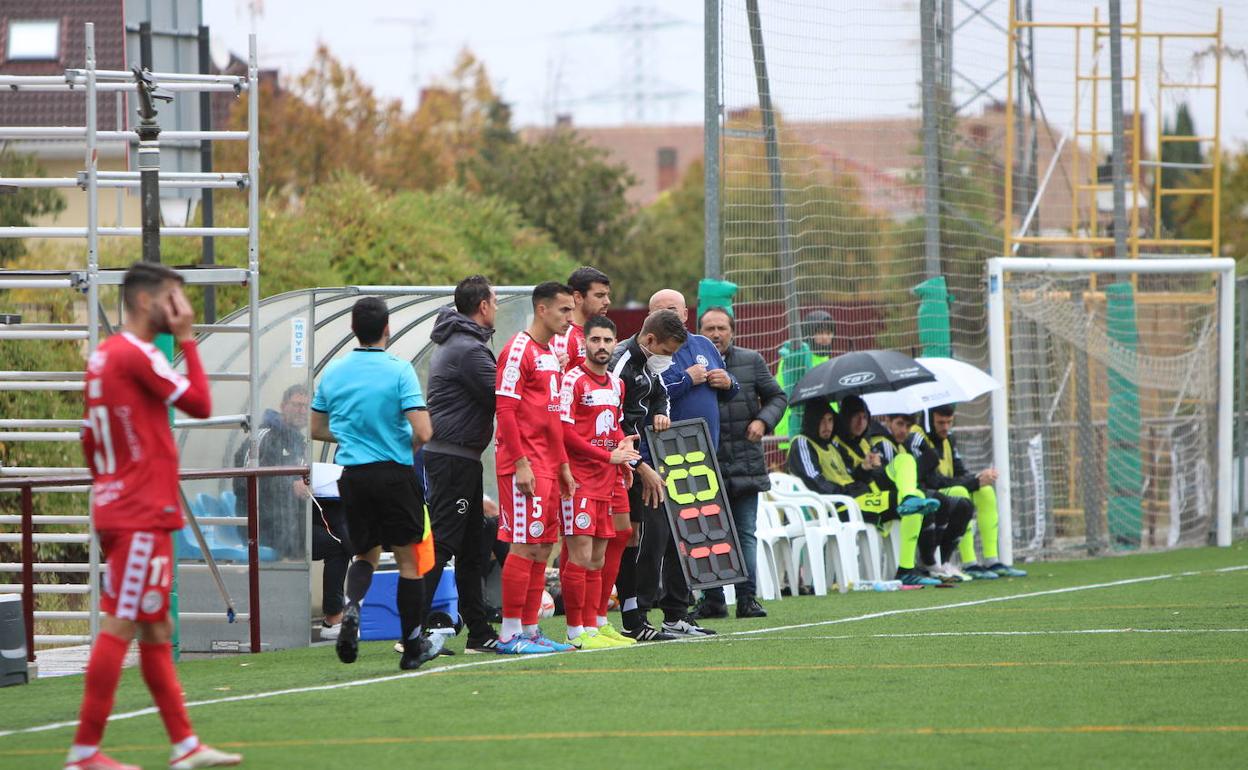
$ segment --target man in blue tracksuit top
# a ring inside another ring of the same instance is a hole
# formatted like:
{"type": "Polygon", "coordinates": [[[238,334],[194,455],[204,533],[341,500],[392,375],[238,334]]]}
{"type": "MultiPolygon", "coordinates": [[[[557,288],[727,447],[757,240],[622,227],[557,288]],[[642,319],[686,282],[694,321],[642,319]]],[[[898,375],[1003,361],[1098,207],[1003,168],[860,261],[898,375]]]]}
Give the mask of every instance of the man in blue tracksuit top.
{"type": "MultiPolygon", "coordinates": [[[[739,384],[727,370],[718,349],[707,337],[690,334],[661,375],[670,403],[671,421],[700,418],[707,422],[712,443],[718,449],[720,426],[720,401],[730,401],[739,391],[739,384]]],[[[658,569],[638,569],[638,597],[650,598],[649,606],[659,606],[664,613],[663,631],[678,636],[704,636],[715,632],[703,628],[687,614],[693,599],[679,564],[676,544],[669,527],[649,527],[644,532],[638,560],[654,558],[658,569]],[[646,578],[662,575],[662,584],[648,585],[646,578]]],[[[675,290],[663,289],[651,296],[649,307],[651,313],[661,310],[672,310],[687,324],[688,311],[683,294],[675,290]]]]}

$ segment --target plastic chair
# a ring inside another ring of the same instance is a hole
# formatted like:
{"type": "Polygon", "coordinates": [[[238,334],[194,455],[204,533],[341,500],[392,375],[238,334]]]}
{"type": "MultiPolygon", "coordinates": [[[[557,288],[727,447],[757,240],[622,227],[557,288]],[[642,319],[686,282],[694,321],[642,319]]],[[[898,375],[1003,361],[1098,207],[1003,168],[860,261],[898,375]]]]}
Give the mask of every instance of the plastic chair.
{"type": "MultiPolygon", "coordinates": [[[[828,501],[833,510],[845,510],[847,520],[843,524],[847,530],[852,531],[857,547],[857,560],[859,575],[870,580],[888,579],[882,576],[886,570],[884,566],[884,550],[880,531],[872,524],[866,523],[857,501],[846,495],[824,495],[824,499],[828,501]]],[[[890,579],[893,572],[886,572],[890,579]]]]}
{"type": "MultiPolygon", "coordinates": [[[[247,544],[242,535],[243,528],[229,525],[205,527],[205,539],[209,541],[214,558],[222,558],[227,560],[245,562],[248,558],[247,544]],[[223,555],[218,557],[218,548],[222,549],[223,555]],[[209,530],[212,534],[210,539],[209,530]]],[[[196,498],[210,517],[236,518],[234,508],[227,508],[222,500],[202,492],[196,498]]],[[[259,561],[269,562],[277,560],[277,552],[271,547],[259,546],[259,561]]]]}
{"type": "Polygon", "coordinates": [[[779,600],[781,584],[780,565],[782,555],[789,552],[788,535],[772,502],[764,496],[759,502],[755,535],[757,543],[757,560],[755,576],[757,589],[760,597],[765,600],[779,600]]]}
{"type": "Polygon", "coordinates": [[[847,592],[850,586],[859,581],[857,534],[855,527],[841,521],[835,514],[828,497],[809,493],[802,495],[795,494],[782,496],[784,500],[800,507],[803,513],[807,554],[811,566],[812,580],[816,594],[826,594],[828,583],[836,583],[840,592],[847,592]]]}

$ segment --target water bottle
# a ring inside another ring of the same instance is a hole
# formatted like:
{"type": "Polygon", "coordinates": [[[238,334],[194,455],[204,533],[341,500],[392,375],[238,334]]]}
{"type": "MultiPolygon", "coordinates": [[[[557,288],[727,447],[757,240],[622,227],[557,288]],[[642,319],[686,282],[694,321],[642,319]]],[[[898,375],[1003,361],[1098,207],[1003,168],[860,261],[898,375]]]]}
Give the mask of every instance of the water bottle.
{"type": "Polygon", "coordinates": [[[902,583],[898,580],[867,580],[855,583],[852,589],[856,591],[871,591],[880,592],[897,591],[901,589],[902,583]]]}

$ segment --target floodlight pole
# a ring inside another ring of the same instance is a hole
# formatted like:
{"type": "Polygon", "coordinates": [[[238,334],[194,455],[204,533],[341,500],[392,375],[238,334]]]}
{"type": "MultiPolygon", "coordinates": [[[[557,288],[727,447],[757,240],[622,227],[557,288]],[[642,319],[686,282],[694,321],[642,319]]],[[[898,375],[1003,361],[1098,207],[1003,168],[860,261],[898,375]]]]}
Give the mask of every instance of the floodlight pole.
{"type": "Polygon", "coordinates": [[[162,129],[156,121],[157,114],[152,99],[171,100],[171,96],[159,93],[150,72],[134,67],[133,72],[137,86],[139,123],[136,129],[139,138],[138,163],[140,174],[142,242],[142,258],[144,262],[160,263],[160,212],[159,181],[160,155],[158,138],[162,129]]]}

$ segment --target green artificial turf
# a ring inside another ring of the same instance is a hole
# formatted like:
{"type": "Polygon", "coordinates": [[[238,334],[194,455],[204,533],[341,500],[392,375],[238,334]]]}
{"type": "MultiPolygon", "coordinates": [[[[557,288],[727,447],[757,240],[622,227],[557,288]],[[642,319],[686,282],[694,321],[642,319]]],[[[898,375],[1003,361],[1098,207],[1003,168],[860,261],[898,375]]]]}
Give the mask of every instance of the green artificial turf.
{"type": "MultiPolygon", "coordinates": [[[[348,768],[625,766],[634,762],[653,767],[1127,767],[1132,768],[1239,767],[1248,755],[1248,717],[1242,706],[1248,674],[1248,570],[1216,571],[1248,564],[1248,547],[1237,547],[1029,565],[1030,577],[968,584],[951,589],[791,598],[768,603],[769,619],[707,623],[722,635],[711,640],[519,659],[482,655],[446,656],[412,676],[401,676],[390,643],[365,643],[356,665],[339,665],[331,647],[183,662],[178,671],[190,702],[391,677],[357,686],[195,706],[190,711],[201,738],[245,753],[248,767],[348,768]],[[1093,584],[1170,576],[1096,588],[1093,584]],[[1080,590],[1021,597],[1068,587],[1080,590]]],[[[66,677],[0,690],[0,732],[75,719],[82,678],[66,677]]],[[[119,760],[160,768],[168,758],[160,718],[150,714],[110,723],[105,748],[119,760]]],[[[73,728],[0,736],[0,768],[59,767],[73,728]]],[[[151,705],[135,670],[124,675],[115,714],[151,705]]],[[[562,630],[556,618],[544,624],[551,637],[562,630]]]]}

